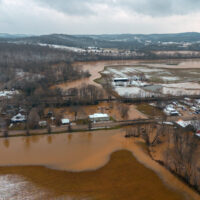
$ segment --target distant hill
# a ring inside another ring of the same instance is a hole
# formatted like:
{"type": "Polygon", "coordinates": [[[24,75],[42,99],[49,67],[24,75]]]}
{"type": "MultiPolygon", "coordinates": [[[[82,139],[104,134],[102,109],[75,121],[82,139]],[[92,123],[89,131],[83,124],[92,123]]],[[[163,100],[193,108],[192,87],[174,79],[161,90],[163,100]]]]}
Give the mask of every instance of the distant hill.
{"type": "Polygon", "coordinates": [[[30,37],[30,35],[20,34],[12,34],[4,33],[0,33],[0,38],[6,38],[4,39],[8,38],[6,39],[12,39],[21,38],[30,37]]]}
{"type": "Polygon", "coordinates": [[[160,50],[158,49],[164,50],[169,49],[176,50],[174,49],[182,50],[186,50],[191,48],[195,50],[200,50],[200,33],[192,32],[187,33],[169,34],[151,34],[147,35],[143,34],[111,34],[105,35],[107,34],[101,35],[74,35],[56,34],[36,36],[18,35],[0,34],[0,42],[10,42],[28,44],[43,44],[58,45],[62,45],[72,47],[86,48],[90,47],[107,48],[115,48],[135,50],[151,48],[154,50],[160,50]]]}
{"type": "Polygon", "coordinates": [[[159,42],[157,41],[164,42],[193,42],[200,41],[200,33],[193,32],[189,32],[187,33],[169,34],[151,34],[147,35],[143,34],[130,34],[112,35],[88,35],[88,37],[92,37],[94,39],[99,39],[109,41],[136,41],[146,41],[159,42]]]}

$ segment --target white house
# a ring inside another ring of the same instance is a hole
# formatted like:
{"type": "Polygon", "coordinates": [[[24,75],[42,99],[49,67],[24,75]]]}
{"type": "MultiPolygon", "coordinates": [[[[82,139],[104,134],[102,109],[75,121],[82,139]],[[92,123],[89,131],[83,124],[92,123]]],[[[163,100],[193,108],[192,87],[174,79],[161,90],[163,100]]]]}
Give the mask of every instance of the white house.
{"type": "Polygon", "coordinates": [[[164,109],[164,113],[165,113],[170,116],[178,116],[179,114],[179,112],[172,106],[174,105],[170,105],[166,106],[166,108],[164,109]]]}
{"type": "Polygon", "coordinates": [[[14,123],[20,123],[26,121],[26,116],[19,113],[20,114],[18,114],[15,116],[11,118],[11,122],[14,123]]]}
{"type": "Polygon", "coordinates": [[[69,125],[70,124],[70,120],[66,118],[65,118],[61,119],[62,126],[63,125],[69,125]]]}
{"type": "Polygon", "coordinates": [[[105,121],[109,121],[110,120],[110,116],[107,114],[100,113],[96,113],[92,115],[89,115],[89,117],[90,121],[94,122],[105,121]]]}
{"type": "Polygon", "coordinates": [[[175,123],[177,124],[183,128],[185,128],[190,125],[191,125],[191,121],[186,121],[180,120],[175,123]]]}

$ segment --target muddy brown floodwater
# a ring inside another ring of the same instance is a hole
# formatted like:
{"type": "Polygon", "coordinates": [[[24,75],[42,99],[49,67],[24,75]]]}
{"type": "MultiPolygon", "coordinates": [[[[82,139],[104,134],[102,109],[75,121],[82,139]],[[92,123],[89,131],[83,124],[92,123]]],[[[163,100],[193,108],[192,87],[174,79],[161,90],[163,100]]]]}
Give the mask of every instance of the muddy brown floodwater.
{"type": "Polygon", "coordinates": [[[199,199],[200,196],[158,164],[151,160],[144,147],[143,142],[139,139],[128,139],[124,138],[125,131],[122,128],[117,130],[101,131],[69,134],[36,136],[26,138],[22,137],[3,139],[0,140],[0,145],[1,149],[0,154],[0,199],[83,199],[120,200],[129,199],[153,199],[171,200],[188,199],[199,199]]]}

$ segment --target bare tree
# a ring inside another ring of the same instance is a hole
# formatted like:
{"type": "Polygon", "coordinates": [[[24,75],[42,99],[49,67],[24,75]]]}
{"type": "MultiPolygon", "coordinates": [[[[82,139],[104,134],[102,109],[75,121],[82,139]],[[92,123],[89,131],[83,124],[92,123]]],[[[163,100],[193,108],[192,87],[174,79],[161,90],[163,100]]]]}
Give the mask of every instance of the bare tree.
{"type": "Polygon", "coordinates": [[[149,146],[152,146],[161,142],[160,139],[161,132],[160,131],[156,125],[157,124],[150,124],[146,125],[141,134],[143,139],[144,139],[145,143],[149,146]]]}
{"type": "Polygon", "coordinates": [[[36,108],[32,108],[28,116],[28,126],[32,129],[38,128],[38,125],[40,118],[36,108]]]}
{"type": "Polygon", "coordinates": [[[77,105],[75,106],[70,106],[70,111],[74,113],[74,121],[78,120],[77,119],[78,114],[81,110],[81,107],[77,105]]]}
{"type": "Polygon", "coordinates": [[[90,119],[88,122],[88,130],[91,130],[92,128],[92,123],[90,119]]]}
{"type": "Polygon", "coordinates": [[[139,134],[138,129],[132,126],[133,127],[126,127],[125,130],[125,137],[139,137],[139,134]]]}
{"type": "Polygon", "coordinates": [[[71,132],[72,130],[71,123],[69,123],[68,128],[68,132],[71,132]]]}
{"type": "Polygon", "coordinates": [[[181,128],[176,128],[178,129],[175,129],[171,137],[172,137],[171,142],[173,143],[168,146],[167,150],[168,151],[164,153],[167,154],[168,158],[166,159],[165,157],[165,163],[167,166],[169,168],[177,174],[183,177],[186,181],[187,182],[191,184],[197,184],[198,182],[196,179],[196,175],[198,175],[197,163],[198,157],[197,151],[199,142],[195,135],[191,132],[187,130],[185,130],[181,128]]]}
{"type": "Polygon", "coordinates": [[[129,106],[124,104],[120,104],[118,108],[119,110],[119,112],[121,116],[123,119],[127,119],[128,117],[129,106]]]}
{"type": "Polygon", "coordinates": [[[109,99],[111,99],[113,88],[112,83],[112,79],[110,75],[108,75],[104,74],[104,84],[103,82],[104,89],[105,89],[109,99]]]}
{"type": "Polygon", "coordinates": [[[0,124],[4,137],[8,137],[8,125],[5,119],[1,118],[0,119],[0,124]]]}
{"type": "Polygon", "coordinates": [[[52,131],[51,126],[48,122],[47,130],[48,134],[51,134],[52,131]]]}

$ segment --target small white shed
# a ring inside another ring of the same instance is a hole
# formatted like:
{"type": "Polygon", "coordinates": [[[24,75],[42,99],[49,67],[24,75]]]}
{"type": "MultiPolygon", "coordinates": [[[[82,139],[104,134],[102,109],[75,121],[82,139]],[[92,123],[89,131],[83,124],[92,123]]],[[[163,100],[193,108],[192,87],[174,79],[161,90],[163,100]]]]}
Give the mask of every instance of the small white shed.
{"type": "Polygon", "coordinates": [[[40,127],[46,127],[47,125],[47,121],[39,121],[39,123],[38,123],[40,127]]]}
{"type": "Polygon", "coordinates": [[[62,125],[69,125],[70,124],[70,120],[66,118],[65,118],[61,120],[62,125]]]}

